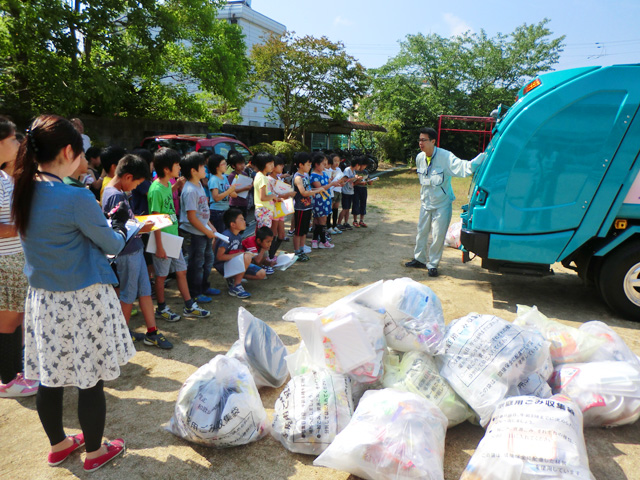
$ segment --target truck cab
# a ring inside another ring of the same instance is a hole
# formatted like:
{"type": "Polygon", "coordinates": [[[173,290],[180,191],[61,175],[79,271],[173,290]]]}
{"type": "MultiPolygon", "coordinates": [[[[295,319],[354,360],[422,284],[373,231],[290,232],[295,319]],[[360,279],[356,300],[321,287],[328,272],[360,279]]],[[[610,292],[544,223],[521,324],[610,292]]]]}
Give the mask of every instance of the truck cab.
{"type": "Polygon", "coordinates": [[[620,315],[640,321],[640,115],[640,64],[616,66],[579,68],[540,75],[521,89],[514,105],[506,111],[500,111],[484,162],[475,175],[468,204],[463,207],[461,240],[464,250],[482,257],[482,267],[499,272],[539,275],[551,274],[550,264],[558,262],[576,271],[586,282],[595,284],[606,303],[620,315]]]}

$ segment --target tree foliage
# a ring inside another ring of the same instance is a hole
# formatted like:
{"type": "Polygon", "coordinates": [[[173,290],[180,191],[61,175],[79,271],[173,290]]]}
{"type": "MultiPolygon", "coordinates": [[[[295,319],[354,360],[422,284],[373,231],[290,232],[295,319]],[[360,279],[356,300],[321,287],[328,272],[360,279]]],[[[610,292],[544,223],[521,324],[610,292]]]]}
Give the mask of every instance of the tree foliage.
{"type": "Polygon", "coordinates": [[[352,57],[346,54],[343,44],[330,42],[326,37],[316,38],[309,36],[298,38],[289,32],[280,36],[274,35],[266,39],[263,44],[254,45],[250,57],[253,64],[253,72],[252,77],[255,87],[260,94],[270,100],[271,107],[267,113],[270,119],[283,124],[285,139],[290,139],[298,135],[305,126],[322,121],[324,115],[335,119],[344,117],[346,109],[352,107],[354,99],[366,92],[368,79],[364,67],[352,57]]]}
{"type": "Polygon", "coordinates": [[[44,111],[51,111],[64,115],[83,114],[137,116],[152,118],[202,120],[215,124],[219,113],[235,112],[244,99],[240,86],[245,82],[249,66],[242,35],[238,26],[215,18],[223,0],[0,0],[0,100],[5,111],[23,120],[44,111]]]}
{"type": "MultiPolygon", "coordinates": [[[[395,161],[404,161],[416,154],[418,131],[423,126],[437,126],[438,115],[456,115],[487,116],[499,103],[511,105],[520,87],[529,79],[552,68],[557,61],[562,50],[564,37],[551,38],[552,33],[547,27],[549,20],[545,19],[536,25],[521,25],[508,35],[500,34],[490,39],[484,31],[447,38],[434,34],[408,35],[400,45],[400,53],[380,68],[372,71],[373,83],[372,94],[364,99],[358,111],[370,120],[385,126],[389,133],[377,136],[387,157],[395,161]]],[[[456,145],[461,154],[470,154],[469,149],[477,148],[477,139],[467,137],[467,146],[464,140],[456,145]]]]}

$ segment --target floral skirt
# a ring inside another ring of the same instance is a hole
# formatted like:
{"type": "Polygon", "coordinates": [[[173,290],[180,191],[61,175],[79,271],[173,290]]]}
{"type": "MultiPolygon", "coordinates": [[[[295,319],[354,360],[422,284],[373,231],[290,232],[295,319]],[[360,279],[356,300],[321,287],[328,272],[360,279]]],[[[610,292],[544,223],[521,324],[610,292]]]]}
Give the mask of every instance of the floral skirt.
{"type": "Polygon", "coordinates": [[[0,311],[23,312],[24,308],[28,285],[27,279],[24,273],[25,259],[23,252],[0,256],[0,311]]]}
{"type": "Polygon", "coordinates": [[[29,288],[25,307],[25,378],[32,380],[39,380],[44,386],[53,387],[74,386],[84,389],[94,387],[99,380],[113,380],[120,375],[120,365],[124,365],[136,353],[116,293],[111,285],[95,284],[79,290],[63,292],[53,292],[43,289],[29,288]]]}

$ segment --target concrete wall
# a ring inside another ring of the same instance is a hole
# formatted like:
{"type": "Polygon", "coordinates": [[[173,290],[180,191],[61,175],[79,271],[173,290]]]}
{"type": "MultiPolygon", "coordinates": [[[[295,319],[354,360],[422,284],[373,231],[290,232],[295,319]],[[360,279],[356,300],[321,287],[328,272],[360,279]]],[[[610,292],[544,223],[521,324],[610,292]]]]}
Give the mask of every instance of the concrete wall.
{"type": "Polygon", "coordinates": [[[161,120],[141,119],[137,118],[97,117],[81,116],[85,129],[85,133],[91,138],[92,144],[97,146],[118,145],[131,149],[138,146],[145,137],[162,134],[173,133],[177,134],[194,133],[202,134],[208,132],[207,124],[200,122],[192,122],[161,120]]]}
{"type": "MultiPolygon", "coordinates": [[[[145,137],[156,135],[173,133],[178,134],[205,134],[210,131],[205,123],[197,122],[169,121],[133,118],[104,118],[81,116],[85,128],[85,132],[91,139],[93,145],[103,147],[109,145],[119,145],[129,149],[137,147],[145,137]]],[[[263,142],[271,142],[283,139],[283,129],[259,127],[240,125],[224,125],[220,131],[232,134],[248,146],[263,142]]]]}

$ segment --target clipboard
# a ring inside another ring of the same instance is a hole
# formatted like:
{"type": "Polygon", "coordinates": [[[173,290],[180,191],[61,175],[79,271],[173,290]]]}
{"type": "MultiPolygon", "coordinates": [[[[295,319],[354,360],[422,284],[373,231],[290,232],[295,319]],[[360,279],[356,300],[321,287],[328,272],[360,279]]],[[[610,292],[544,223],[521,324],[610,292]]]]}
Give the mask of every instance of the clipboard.
{"type": "MultiPolygon", "coordinates": [[[[253,179],[245,175],[236,175],[231,185],[236,185],[236,189],[245,187],[253,184],[253,179]]],[[[250,190],[242,192],[237,192],[238,197],[247,198],[250,190]]]]}

